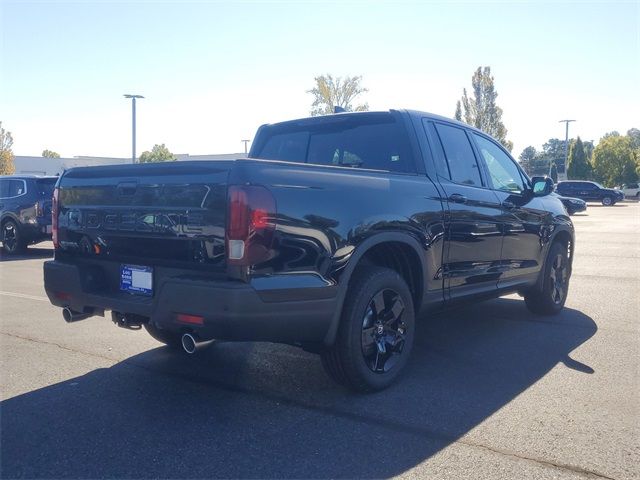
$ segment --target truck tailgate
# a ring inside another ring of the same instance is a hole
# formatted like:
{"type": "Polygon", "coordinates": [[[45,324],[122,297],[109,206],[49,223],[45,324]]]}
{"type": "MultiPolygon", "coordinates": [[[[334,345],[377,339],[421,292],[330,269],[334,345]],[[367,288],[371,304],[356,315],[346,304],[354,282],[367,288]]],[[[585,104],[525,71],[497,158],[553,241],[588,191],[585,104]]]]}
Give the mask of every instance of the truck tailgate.
{"type": "Polygon", "coordinates": [[[224,268],[227,177],[234,161],[214,161],[210,162],[176,162],[79,168],[65,172],[59,183],[59,223],[58,238],[60,252],[64,255],[78,255],[122,261],[133,259],[138,263],[152,262],[157,265],[178,263],[196,265],[203,264],[215,270],[224,268]]]}

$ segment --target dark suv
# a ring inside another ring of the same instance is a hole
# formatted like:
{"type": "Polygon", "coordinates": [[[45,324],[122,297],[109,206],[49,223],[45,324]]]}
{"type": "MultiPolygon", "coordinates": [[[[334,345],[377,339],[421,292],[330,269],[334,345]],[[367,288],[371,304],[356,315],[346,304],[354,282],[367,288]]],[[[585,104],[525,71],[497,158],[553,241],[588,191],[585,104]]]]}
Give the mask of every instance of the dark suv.
{"type": "Polygon", "coordinates": [[[51,238],[51,204],[52,192],[59,177],[25,176],[0,176],[0,231],[4,253],[15,254],[24,249],[27,245],[39,242],[51,238]]]}
{"type": "Polygon", "coordinates": [[[587,201],[595,201],[600,202],[606,206],[610,206],[624,199],[624,193],[619,190],[606,188],[596,182],[590,181],[562,181],[557,184],[556,192],[562,196],[578,198],[587,201]]]}

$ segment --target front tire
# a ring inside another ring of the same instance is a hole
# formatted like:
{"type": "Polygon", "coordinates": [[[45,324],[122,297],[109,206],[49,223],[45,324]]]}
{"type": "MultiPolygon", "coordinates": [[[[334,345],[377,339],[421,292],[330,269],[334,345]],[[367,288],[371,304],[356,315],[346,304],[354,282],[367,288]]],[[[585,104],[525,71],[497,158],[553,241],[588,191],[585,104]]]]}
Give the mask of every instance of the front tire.
{"type": "Polygon", "coordinates": [[[559,313],[563,308],[566,301],[568,291],[570,276],[570,268],[567,247],[560,242],[554,242],[551,246],[543,268],[542,291],[530,291],[524,295],[526,305],[531,312],[542,315],[553,315],[559,313]]]}
{"type": "Polygon", "coordinates": [[[365,267],[355,271],[350,283],[342,314],[335,344],[328,350],[321,353],[322,363],[329,376],[337,382],[359,392],[369,392],[384,389],[393,383],[401,373],[408,360],[414,340],[415,319],[412,296],[406,283],[395,270],[378,267],[365,267]]]}
{"type": "Polygon", "coordinates": [[[614,202],[612,197],[608,196],[604,196],[602,200],[602,205],[607,206],[611,206],[616,202],[614,202]]]}
{"type": "Polygon", "coordinates": [[[3,248],[4,252],[10,255],[15,255],[25,250],[26,244],[23,239],[17,223],[13,220],[7,220],[2,226],[2,234],[3,248]]]}

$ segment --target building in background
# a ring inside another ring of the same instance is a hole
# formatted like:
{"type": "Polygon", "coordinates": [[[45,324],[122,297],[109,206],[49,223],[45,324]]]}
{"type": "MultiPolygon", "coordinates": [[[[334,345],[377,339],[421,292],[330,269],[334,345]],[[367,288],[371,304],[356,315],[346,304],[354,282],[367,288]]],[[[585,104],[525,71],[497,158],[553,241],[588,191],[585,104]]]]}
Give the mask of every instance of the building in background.
{"type": "MultiPolygon", "coordinates": [[[[68,158],[48,158],[37,156],[14,156],[15,174],[52,175],[59,175],[68,169],[75,167],[100,166],[122,164],[131,164],[131,158],[105,157],[79,156],[68,158]]],[[[228,154],[193,155],[185,154],[176,154],[177,161],[227,160],[247,157],[245,153],[232,153],[228,154]]]]}

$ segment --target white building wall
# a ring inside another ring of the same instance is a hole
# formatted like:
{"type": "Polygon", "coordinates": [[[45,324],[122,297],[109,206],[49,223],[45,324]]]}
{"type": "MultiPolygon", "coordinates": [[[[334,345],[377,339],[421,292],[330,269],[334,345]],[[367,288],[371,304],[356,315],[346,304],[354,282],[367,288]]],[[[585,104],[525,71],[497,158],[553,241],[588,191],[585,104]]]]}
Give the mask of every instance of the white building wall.
{"type": "MultiPolygon", "coordinates": [[[[95,157],[84,156],[69,158],[48,158],[33,156],[14,156],[15,174],[54,175],[59,175],[66,170],[74,167],[97,166],[121,164],[131,164],[131,158],[95,157]]],[[[177,161],[227,160],[247,157],[245,153],[232,153],[228,154],[193,155],[185,154],[176,154],[177,161]]]]}

